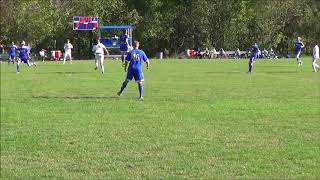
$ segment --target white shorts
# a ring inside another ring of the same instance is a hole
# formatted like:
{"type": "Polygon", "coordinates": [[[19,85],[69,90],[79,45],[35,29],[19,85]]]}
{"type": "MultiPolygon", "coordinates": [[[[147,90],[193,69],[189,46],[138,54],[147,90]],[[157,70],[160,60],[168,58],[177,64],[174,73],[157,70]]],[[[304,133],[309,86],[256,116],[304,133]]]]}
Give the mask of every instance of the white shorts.
{"type": "Polygon", "coordinates": [[[104,60],[104,55],[100,54],[96,54],[95,57],[95,59],[101,63],[102,64],[104,60]]]}
{"type": "Polygon", "coordinates": [[[64,55],[64,59],[65,59],[69,58],[71,61],[72,58],[71,53],[65,53],[64,55]]]}

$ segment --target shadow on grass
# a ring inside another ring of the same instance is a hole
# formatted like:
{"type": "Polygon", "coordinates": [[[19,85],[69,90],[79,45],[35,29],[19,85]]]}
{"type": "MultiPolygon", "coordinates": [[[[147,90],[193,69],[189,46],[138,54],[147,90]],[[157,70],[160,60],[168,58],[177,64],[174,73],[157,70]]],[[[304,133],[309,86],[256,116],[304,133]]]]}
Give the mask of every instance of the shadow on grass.
{"type": "Polygon", "coordinates": [[[34,96],[31,98],[42,99],[117,99],[120,97],[114,96],[105,97],[97,96],[34,96]]]}
{"type": "Polygon", "coordinates": [[[55,72],[38,72],[34,74],[80,74],[93,73],[88,71],[86,72],[63,72],[59,71],[61,72],[57,71],[55,72]]]}
{"type": "Polygon", "coordinates": [[[230,71],[232,72],[228,71],[230,72],[226,71],[213,71],[211,72],[205,72],[203,73],[212,74],[235,74],[244,73],[246,72],[234,71],[230,71]]]}
{"type": "Polygon", "coordinates": [[[299,71],[276,71],[274,72],[264,72],[267,74],[283,74],[292,73],[296,73],[299,71]]]}

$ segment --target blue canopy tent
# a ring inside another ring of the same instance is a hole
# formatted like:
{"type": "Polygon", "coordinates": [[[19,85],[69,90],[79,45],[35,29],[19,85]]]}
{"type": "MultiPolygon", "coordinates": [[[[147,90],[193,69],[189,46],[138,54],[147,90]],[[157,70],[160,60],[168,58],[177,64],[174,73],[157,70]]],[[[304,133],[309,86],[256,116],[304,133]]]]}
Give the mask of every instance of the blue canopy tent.
{"type": "Polygon", "coordinates": [[[120,48],[119,37],[115,35],[114,37],[103,37],[101,31],[106,30],[114,30],[125,29],[127,31],[129,39],[128,37],[128,40],[129,46],[132,47],[132,32],[133,26],[129,25],[124,25],[126,26],[99,26],[99,34],[100,42],[106,46],[108,48],[120,48]]]}

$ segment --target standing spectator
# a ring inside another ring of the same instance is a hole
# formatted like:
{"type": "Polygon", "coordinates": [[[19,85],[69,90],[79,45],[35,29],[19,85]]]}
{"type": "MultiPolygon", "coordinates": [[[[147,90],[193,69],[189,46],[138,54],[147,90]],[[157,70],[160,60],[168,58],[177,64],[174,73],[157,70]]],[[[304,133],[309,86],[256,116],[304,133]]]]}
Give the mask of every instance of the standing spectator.
{"type": "Polygon", "coordinates": [[[228,57],[226,53],[222,47],[220,50],[220,56],[226,58],[228,57]]]}
{"type": "Polygon", "coordinates": [[[66,59],[69,58],[70,62],[71,65],[72,63],[72,59],[71,50],[73,49],[73,45],[71,44],[69,39],[67,39],[67,42],[64,46],[64,53],[63,64],[65,64],[66,59]]]}
{"type": "Polygon", "coordinates": [[[237,48],[237,50],[235,52],[235,57],[236,59],[240,59],[241,57],[241,53],[239,48],[237,48]]]}
{"type": "Polygon", "coordinates": [[[3,44],[0,44],[0,53],[3,54],[4,54],[4,50],[5,48],[3,44]]]}
{"type": "Polygon", "coordinates": [[[314,72],[317,72],[317,70],[319,67],[318,63],[317,65],[316,62],[318,58],[319,60],[319,47],[316,42],[315,45],[313,49],[312,58],[312,65],[314,72]]]}
{"type": "Polygon", "coordinates": [[[44,60],[46,56],[45,57],[46,50],[42,49],[39,53],[40,56],[42,60],[43,63],[44,61],[44,60]]]}
{"type": "Polygon", "coordinates": [[[271,49],[270,47],[269,58],[274,59],[276,58],[276,56],[272,47],[271,49]]]}

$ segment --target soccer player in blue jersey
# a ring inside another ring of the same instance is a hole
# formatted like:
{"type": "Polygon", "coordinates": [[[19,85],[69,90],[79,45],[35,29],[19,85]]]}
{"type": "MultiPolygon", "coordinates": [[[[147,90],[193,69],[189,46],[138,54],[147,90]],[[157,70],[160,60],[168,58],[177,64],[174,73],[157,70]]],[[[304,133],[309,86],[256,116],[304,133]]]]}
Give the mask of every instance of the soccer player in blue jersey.
{"type": "Polygon", "coordinates": [[[18,47],[16,46],[14,42],[12,42],[12,43],[9,47],[8,52],[9,50],[8,54],[9,54],[8,64],[10,64],[11,61],[14,65],[14,61],[16,60],[16,55],[18,47]]]}
{"type": "Polygon", "coordinates": [[[249,65],[249,68],[248,73],[252,73],[253,67],[253,65],[257,58],[258,58],[259,48],[256,42],[252,47],[251,53],[248,65],[249,65]]]}
{"type": "Polygon", "coordinates": [[[126,30],[123,30],[123,31],[119,38],[120,48],[121,54],[121,58],[123,64],[125,60],[125,57],[127,54],[129,50],[128,33],[127,35],[126,30]]]}
{"type": "Polygon", "coordinates": [[[149,62],[148,58],[145,53],[145,52],[139,49],[139,43],[138,41],[134,41],[133,45],[134,47],[134,49],[129,52],[126,58],[125,64],[124,65],[124,69],[127,74],[126,78],[122,85],[120,91],[117,93],[119,97],[120,96],[126,87],[129,81],[133,79],[134,78],[138,85],[139,92],[140,96],[140,99],[143,99],[143,85],[144,77],[142,69],[142,63],[145,62],[146,64],[147,70],[149,67],[149,62]],[[130,63],[128,69],[127,68],[128,63],[130,63]]]}
{"type": "Polygon", "coordinates": [[[295,47],[295,56],[297,60],[298,66],[302,66],[302,59],[300,57],[301,51],[302,53],[302,48],[303,48],[305,47],[303,42],[302,41],[301,37],[298,37],[297,41],[294,43],[295,47]]]}
{"type": "Polygon", "coordinates": [[[19,54],[19,58],[17,60],[17,64],[16,69],[17,67],[17,73],[20,73],[20,65],[21,61],[25,63],[30,67],[31,66],[36,64],[30,62],[29,60],[30,56],[29,51],[30,53],[29,48],[29,47],[25,45],[25,41],[22,41],[21,46],[22,47],[18,48],[19,54]]]}

